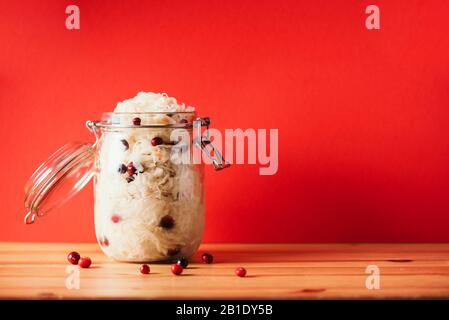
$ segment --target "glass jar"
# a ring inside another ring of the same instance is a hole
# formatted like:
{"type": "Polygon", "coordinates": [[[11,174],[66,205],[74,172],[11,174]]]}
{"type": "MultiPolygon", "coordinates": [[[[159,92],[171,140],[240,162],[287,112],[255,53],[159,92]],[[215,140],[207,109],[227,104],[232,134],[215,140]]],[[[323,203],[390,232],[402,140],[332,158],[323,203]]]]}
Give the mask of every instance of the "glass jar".
{"type": "Polygon", "coordinates": [[[202,127],[208,127],[210,122],[208,118],[196,118],[195,112],[148,112],[146,113],[105,113],[100,121],[89,121],[85,124],[97,139],[93,144],[69,144],[61,148],[39,167],[27,183],[25,205],[29,211],[25,218],[25,223],[33,223],[37,217],[44,215],[53,208],[61,205],[82,188],[93,176],[95,200],[94,212],[96,237],[101,248],[106,255],[120,261],[138,262],[171,261],[181,257],[190,257],[197,249],[201,241],[204,225],[204,199],[202,150],[217,170],[223,169],[229,165],[211,143],[208,134],[202,135],[202,127]]]}

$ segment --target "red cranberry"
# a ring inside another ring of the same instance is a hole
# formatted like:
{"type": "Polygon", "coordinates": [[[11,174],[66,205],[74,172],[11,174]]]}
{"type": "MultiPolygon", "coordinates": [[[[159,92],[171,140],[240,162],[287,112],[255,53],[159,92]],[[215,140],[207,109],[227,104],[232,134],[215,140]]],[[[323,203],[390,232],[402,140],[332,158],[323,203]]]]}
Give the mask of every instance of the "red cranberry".
{"type": "Polygon", "coordinates": [[[245,277],[246,273],[247,273],[246,269],[242,267],[239,267],[235,269],[235,274],[240,277],[245,277]]]}
{"type": "Polygon", "coordinates": [[[183,271],[183,267],[181,265],[177,264],[173,264],[171,267],[171,270],[174,275],[180,275],[183,271]]]}
{"type": "Polygon", "coordinates": [[[130,176],[134,175],[136,171],[136,169],[133,164],[133,162],[130,162],[127,167],[127,171],[130,176]]]}
{"type": "Polygon", "coordinates": [[[89,268],[91,264],[91,259],[88,257],[83,257],[81,258],[80,258],[79,262],[79,266],[82,268],[89,268]]]}
{"type": "Polygon", "coordinates": [[[169,215],[165,215],[160,221],[159,225],[163,228],[166,229],[170,229],[174,227],[174,219],[169,215]]]}
{"type": "Polygon", "coordinates": [[[143,264],[142,266],[141,264],[140,271],[143,274],[149,274],[150,272],[150,268],[147,264],[143,264]]]}
{"type": "Polygon", "coordinates": [[[120,164],[119,169],[118,167],[118,172],[121,174],[123,174],[127,172],[127,166],[123,164],[120,164]]]}
{"type": "Polygon", "coordinates": [[[111,220],[113,223],[117,223],[121,221],[121,217],[118,215],[115,214],[111,216],[111,220]]]}
{"type": "Polygon", "coordinates": [[[161,145],[163,142],[162,138],[158,137],[154,137],[151,141],[152,146],[154,146],[161,145]]]}
{"type": "Polygon", "coordinates": [[[185,258],[181,258],[177,260],[177,264],[181,265],[183,269],[187,268],[188,264],[188,260],[185,258]]]}
{"type": "Polygon", "coordinates": [[[204,253],[201,258],[203,262],[203,263],[207,264],[211,264],[213,261],[213,257],[212,255],[208,253],[204,253]]]}
{"type": "Polygon", "coordinates": [[[123,139],[122,138],[121,143],[124,145],[125,151],[129,149],[129,142],[128,144],[127,140],[123,139]]]}
{"type": "Polygon", "coordinates": [[[101,246],[105,247],[109,246],[109,242],[107,238],[105,237],[101,237],[99,240],[101,246]]]}
{"type": "Polygon", "coordinates": [[[77,265],[79,260],[80,260],[80,256],[78,252],[72,252],[68,254],[67,258],[70,263],[74,265],[77,265]]]}
{"type": "Polygon", "coordinates": [[[141,119],[137,117],[135,118],[133,118],[132,123],[133,121],[133,125],[138,126],[140,126],[141,122],[141,119]]]}

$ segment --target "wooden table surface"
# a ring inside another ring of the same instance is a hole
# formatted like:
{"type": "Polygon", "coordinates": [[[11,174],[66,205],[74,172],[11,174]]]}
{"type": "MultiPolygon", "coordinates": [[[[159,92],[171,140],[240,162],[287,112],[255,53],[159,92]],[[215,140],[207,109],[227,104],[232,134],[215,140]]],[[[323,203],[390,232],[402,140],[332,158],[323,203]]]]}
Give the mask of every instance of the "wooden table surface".
{"type": "Polygon", "coordinates": [[[192,299],[322,299],[437,298],[449,298],[449,244],[204,244],[192,259],[193,261],[180,277],[172,275],[168,264],[151,264],[151,275],[139,274],[139,264],[122,263],[114,262],[102,254],[96,244],[68,244],[0,243],[0,298],[7,299],[192,299]],[[92,258],[94,264],[88,269],[68,269],[67,253],[74,250],[92,258]],[[365,283],[369,274],[365,273],[368,265],[377,265],[380,272],[380,289],[367,289],[365,283]],[[201,252],[211,252],[214,256],[215,262],[209,265],[198,263],[201,252]],[[248,272],[247,278],[240,278],[234,275],[234,268],[244,266],[248,272]],[[79,289],[76,288],[76,277],[79,273],[79,289]]]}

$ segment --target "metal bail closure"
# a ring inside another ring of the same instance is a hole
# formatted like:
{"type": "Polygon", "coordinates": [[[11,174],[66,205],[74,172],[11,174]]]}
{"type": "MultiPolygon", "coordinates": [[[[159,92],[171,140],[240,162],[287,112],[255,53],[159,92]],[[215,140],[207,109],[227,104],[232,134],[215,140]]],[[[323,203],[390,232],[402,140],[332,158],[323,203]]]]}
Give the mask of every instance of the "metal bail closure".
{"type": "Polygon", "coordinates": [[[197,137],[194,141],[194,144],[203,151],[212,162],[215,170],[221,170],[230,166],[230,164],[226,161],[222,155],[213,145],[210,139],[209,131],[210,119],[208,116],[203,118],[197,118],[194,122],[194,128],[197,128],[197,137]],[[202,133],[202,126],[206,126],[205,136],[202,133]]]}
{"type": "Polygon", "coordinates": [[[60,206],[66,202],[82,189],[90,180],[95,172],[94,167],[94,162],[95,144],[83,143],[68,143],[59,149],[44,162],[33,174],[29,179],[25,186],[25,207],[28,211],[23,222],[27,224],[32,224],[39,217],[44,215],[50,210],[60,206]]]}

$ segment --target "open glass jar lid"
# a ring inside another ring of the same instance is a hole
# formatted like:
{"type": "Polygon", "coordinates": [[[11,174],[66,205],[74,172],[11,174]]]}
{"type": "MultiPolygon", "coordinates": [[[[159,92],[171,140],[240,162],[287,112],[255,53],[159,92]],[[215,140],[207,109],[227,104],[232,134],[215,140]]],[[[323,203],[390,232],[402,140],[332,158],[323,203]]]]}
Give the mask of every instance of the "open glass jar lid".
{"type": "Polygon", "coordinates": [[[84,187],[92,177],[94,173],[94,145],[87,143],[68,143],[59,149],[48,158],[33,174],[29,179],[25,186],[25,207],[28,211],[25,217],[25,223],[30,224],[34,222],[37,216],[42,216],[52,209],[60,206],[70,199],[84,187]]]}

